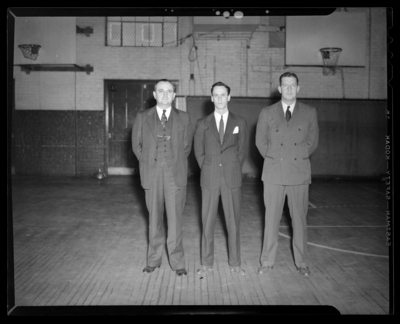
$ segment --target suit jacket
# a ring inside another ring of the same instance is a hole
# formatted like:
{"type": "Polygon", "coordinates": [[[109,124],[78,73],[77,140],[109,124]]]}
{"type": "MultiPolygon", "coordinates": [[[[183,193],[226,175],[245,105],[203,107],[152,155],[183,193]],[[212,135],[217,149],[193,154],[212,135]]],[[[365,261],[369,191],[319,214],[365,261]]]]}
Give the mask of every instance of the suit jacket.
{"type": "MultiPolygon", "coordinates": [[[[144,189],[148,189],[152,187],[157,164],[157,129],[156,118],[159,118],[156,111],[156,107],[138,113],[134,122],[132,130],[132,149],[139,161],[140,174],[141,178],[141,184],[144,189]]],[[[172,167],[175,183],[178,186],[187,186],[188,162],[187,158],[191,150],[193,138],[193,132],[188,113],[184,112],[172,107],[170,118],[167,120],[172,122],[171,148],[172,156],[170,161],[167,161],[168,165],[172,167]]]]}
{"type": "Polygon", "coordinates": [[[213,113],[201,119],[197,123],[194,141],[194,152],[198,163],[201,169],[201,187],[208,189],[218,189],[220,182],[220,174],[221,170],[228,188],[236,188],[242,186],[242,166],[246,158],[248,151],[248,129],[246,119],[242,117],[229,112],[223,143],[221,147],[219,134],[215,119],[213,111],[213,113]],[[237,133],[233,134],[236,128],[237,133]]]}
{"type": "Polygon", "coordinates": [[[311,169],[309,157],[314,152],[318,145],[318,140],[319,130],[317,120],[317,113],[315,108],[302,103],[297,100],[290,121],[286,122],[281,101],[268,107],[263,108],[258,119],[256,134],[256,145],[260,153],[264,158],[264,163],[262,175],[262,180],[267,183],[283,185],[290,185],[307,184],[311,183],[311,169]]]}

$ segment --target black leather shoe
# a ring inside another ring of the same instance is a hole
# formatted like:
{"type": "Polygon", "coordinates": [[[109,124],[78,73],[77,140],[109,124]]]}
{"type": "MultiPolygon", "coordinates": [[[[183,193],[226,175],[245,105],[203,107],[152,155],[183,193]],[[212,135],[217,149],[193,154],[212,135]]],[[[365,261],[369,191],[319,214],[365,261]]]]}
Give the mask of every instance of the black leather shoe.
{"type": "Polygon", "coordinates": [[[185,276],[187,275],[187,271],[183,268],[184,269],[178,269],[176,270],[176,274],[179,276],[185,275],[185,276]]]}
{"type": "Polygon", "coordinates": [[[150,273],[154,271],[155,269],[161,267],[159,266],[154,267],[148,266],[146,266],[143,270],[142,272],[146,273],[150,273]]]}

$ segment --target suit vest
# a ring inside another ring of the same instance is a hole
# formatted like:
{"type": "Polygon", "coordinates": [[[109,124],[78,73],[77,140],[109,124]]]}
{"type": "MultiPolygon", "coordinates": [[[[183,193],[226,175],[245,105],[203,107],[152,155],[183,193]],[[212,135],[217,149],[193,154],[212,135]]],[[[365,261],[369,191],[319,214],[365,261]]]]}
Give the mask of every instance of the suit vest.
{"type": "Polygon", "coordinates": [[[159,118],[157,113],[156,116],[156,122],[157,144],[157,162],[159,163],[163,162],[167,162],[167,166],[171,164],[172,156],[171,144],[172,126],[172,113],[171,113],[167,122],[164,128],[159,118]]]}

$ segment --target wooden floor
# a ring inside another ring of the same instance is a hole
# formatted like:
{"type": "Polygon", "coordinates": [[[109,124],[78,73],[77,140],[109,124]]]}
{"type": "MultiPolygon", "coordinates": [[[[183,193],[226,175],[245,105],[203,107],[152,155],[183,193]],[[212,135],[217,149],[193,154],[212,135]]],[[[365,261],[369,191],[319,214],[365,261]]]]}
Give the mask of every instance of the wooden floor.
{"type": "Polygon", "coordinates": [[[296,271],[292,255],[290,216],[285,206],[280,229],[278,252],[274,269],[265,276],[257,273],[262,245],[264,212],[262,183],[255,180],[246,180],[242,190],[241,245],[242,266],[247,272],[246,277],[230,273],[227,261],[227,237],[221,209],[215,230],[215,258],[214,271],[204,276],[197,275],[196,270],[200,267],[201,193],[197,180],[191,180],[188,186],[183,226],[187,276],[179,277],[171,270],[165,250],[162,267],[149,275],[141,273],[146,264],[148,222],[143,191],[135,177],[114,176],[101,181],[95,179],[14,177],[12,183],[14,242],[15,300],[16,306],[160,305],[332,305],[342,314],[389,314],[389,261],[386,243],[386,212],[385,187],[383,182],[314,181],[310,188],[310,205],[308,217],[308,235],[311,277],[305,278],[296,271]]]}

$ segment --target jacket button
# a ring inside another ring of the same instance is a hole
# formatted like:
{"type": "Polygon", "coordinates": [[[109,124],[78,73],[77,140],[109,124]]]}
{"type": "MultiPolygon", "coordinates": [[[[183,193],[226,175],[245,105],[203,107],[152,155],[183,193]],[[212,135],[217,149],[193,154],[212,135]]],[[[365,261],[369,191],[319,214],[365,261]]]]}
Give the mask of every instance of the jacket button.
{"type": "Polygon", "coordinates": [[[281,143],[281,146],[283,146],[283,143],[281,143]]]}
{"type": "Polygon", "coordinates": [[[294,160],[297,160],[297,158],[294,158],[294,160]]]}
{"type": "Polygon", "coordinates": [[[221,166],[222,166],[222,164],[218,165],[221,166]]]}

